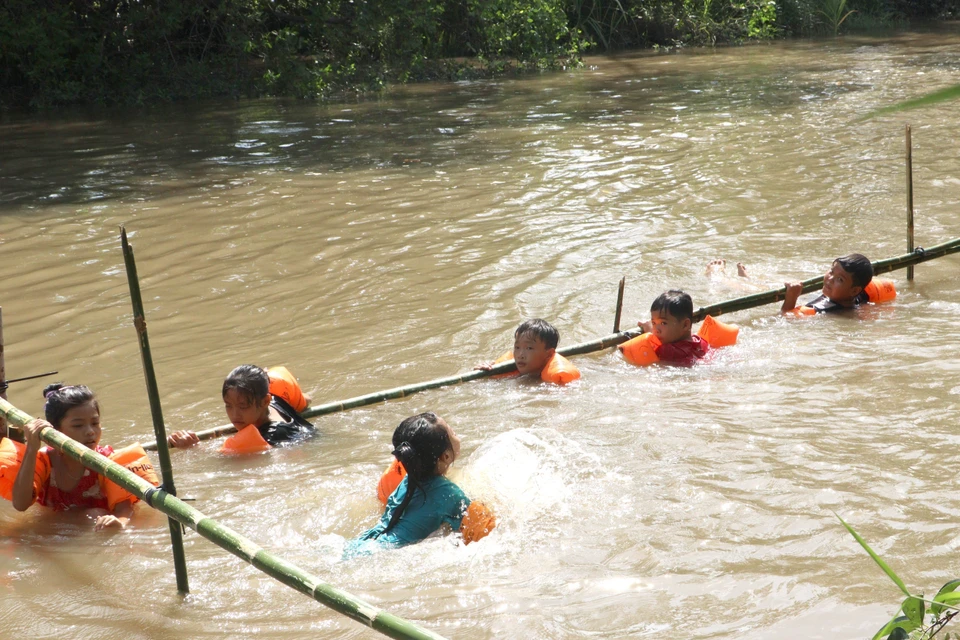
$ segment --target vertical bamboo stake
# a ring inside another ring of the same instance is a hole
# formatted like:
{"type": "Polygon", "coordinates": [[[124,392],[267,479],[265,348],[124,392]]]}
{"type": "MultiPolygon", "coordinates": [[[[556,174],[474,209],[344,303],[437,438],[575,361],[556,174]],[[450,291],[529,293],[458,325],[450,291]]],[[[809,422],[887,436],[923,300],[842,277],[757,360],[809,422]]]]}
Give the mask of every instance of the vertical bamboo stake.
{"type": "MultiPolygon", "coordinates": [[[[5,365],[3,331],[2,312],[2,307],[0,307],[0,398],[6,399],[6,388],[5,365]]],[[[0,415],[0,439],[8,436],[6,420],[0,415]]]]}
{"type": "Polygon", "coordinates": [[[613,329],[613,333],[620,333],[621,316],[625,284],[625,277],[622,277],[619,283],[619,287],[617,303],[616,307],[615,320],[613,329]]]}
{"type": "MultiPolygon", "coordinates": [[[[133,308],[134,322],[137,331],[144,372],[156,439],[162,480],[162,489],[173,496],[177,496],[171,466],[157,384],[149,343],[133,249],[128,243],[125,228],[121,226],[121,241],[133,308]]],[[[177,520],[169,517],[169,523],[178,591],[182,594],[189,593],[184,549],[182,527],[177,520]]]]}
{"type": "MultiPolygon", "coordinates": [[[[913,252],[914,248],[914,216],[913,195],[912,172],[912,151],[911,128],[908,123],[905,128],[906,136],[906,195],[907,217],[907,253],[913,252]]],[[[908,281],[914,280],[914,266],[907,267],[907,277],[908,281]]]]}

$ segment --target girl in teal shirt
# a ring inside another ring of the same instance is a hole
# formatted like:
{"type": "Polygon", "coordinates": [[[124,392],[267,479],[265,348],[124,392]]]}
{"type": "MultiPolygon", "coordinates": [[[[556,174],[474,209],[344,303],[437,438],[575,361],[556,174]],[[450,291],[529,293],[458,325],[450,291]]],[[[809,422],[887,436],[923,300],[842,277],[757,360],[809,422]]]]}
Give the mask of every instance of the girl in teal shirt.
{"type": "Polygon", "coordinates": [[[460,440],[447,423],[431,411],[404,420],[396,430],[393,442],[399,442],[393,453],[406,470],[406,476],[388,499],[385,511],[378,524],[347,544],[347,556],[382,547],[398,547],[418,542],[429,536],[447,522],[455,532],[459,530],[471,501],[456,484],[446,478],[445,474],[459,453],[460,440]]]}

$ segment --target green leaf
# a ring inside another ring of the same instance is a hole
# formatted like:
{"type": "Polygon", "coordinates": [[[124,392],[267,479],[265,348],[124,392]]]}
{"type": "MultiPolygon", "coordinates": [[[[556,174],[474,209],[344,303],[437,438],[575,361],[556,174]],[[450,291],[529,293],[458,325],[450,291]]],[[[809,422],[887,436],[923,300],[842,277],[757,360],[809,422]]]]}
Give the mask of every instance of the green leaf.
{"type": "Polygon", "coordinates": [[[906,596],[912,596],[907,589],[903,582],[894,572],[870,547],[857,532],[836,513],[835,514],[843,525],[857,541],[868,553],[880,567],[894,582],[906,596]]]}
{"type": "Polygon", "coordinates": [[[951,591],[944,593],[938,593],[934,600],[934,604],[931,605],[930,610],[931,614],[938,616],[942,612],[944,608],[950,607],[953,608],[956,604],[960,603],[960,591],[951,591]]]}
{"type": "Polygon", "coordinates": [[[933,92],[926,95],[875,110],[858,119],[857,121],[863,121],[881,115],[932,105],[948,100],[960,98],[960,85],[954,85],[954,86],[933,92]]]}
{"type": "Polygon", "coordinates": [[[906,617],[912,622],[918,626],[922,625],[924,613],[925,613],[925,604],[921,599],[911,596],[910,595],[903,603],[901,608],[906,617]]]}
{"type": "Polygon", "coordinates": [[[892,619],[873,636],[872,640],[880,640],[884,638],[891,640],[896,640],[904,637],[904,633],[908,634],[920,626],[915,624],[906,617],[902,616],[892,619]],[[892,635],[896,630],[900,630],[896,637],[892,635]]]}

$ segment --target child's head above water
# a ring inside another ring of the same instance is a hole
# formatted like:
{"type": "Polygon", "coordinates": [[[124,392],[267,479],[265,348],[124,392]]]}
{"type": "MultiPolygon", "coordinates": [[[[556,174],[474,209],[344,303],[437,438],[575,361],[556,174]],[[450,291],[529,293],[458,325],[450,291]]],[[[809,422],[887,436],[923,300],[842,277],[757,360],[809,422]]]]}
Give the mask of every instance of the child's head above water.
{"type": "Polygon", "coordinates": [[[269,392],[269,377],[266,371],[257,366],[248,364],[236,367],[225,379],[222,386],[222,394],[226,412],[233,425],[239,429],[251,424],[259,426],[269,420],[269,408],[272,397],[269,392]]]}
{"type": "Polygon", "coordinates": [[[85,385],[66,386],[61,383],[54,383],[46,386],[43,392],[45,398],[44,411],[46,420],[60,432],[93,450],[99,442],[101,434],[99,404],[93,392],[85,385]]]}
{"type": "Polygon", "coordinates": [[[651,332],[664,344],[669,344],[690,338],[693,321],[693,307],[692,298],[686,293],[680,290],[669,290],[655,299],[651,306],[651,332]]]}
{"type": "Polygon", "coordinates": [[[394,454],[406,470],[408,486],[403,502],[395,509],[390,522],[385,531],[389,531],[398,521],[417,488],[423,482],[435,476],[444,475],[459,454],[460,440],[447,423],[433,412],[426,412],[408,418],[402,421],[393,434],[394,454]]]}
{"type": "Polygon", "coordinates": [[[855,299],[871,281],[873,277],[873,268],[871,262],[861,254],[854,253],[836,259],[824,277],[823,294],[832,301],[842,303],[855,299]]]}
{"type": "Polygon", "coordinates": [[[554,354],[559,341],[559,333],[555,327],[541,319],[533,319],[524,322],[516,329],[514,347],[513,352],[518,371],[521,375],[531,373],[540,373],[554,354]]]}

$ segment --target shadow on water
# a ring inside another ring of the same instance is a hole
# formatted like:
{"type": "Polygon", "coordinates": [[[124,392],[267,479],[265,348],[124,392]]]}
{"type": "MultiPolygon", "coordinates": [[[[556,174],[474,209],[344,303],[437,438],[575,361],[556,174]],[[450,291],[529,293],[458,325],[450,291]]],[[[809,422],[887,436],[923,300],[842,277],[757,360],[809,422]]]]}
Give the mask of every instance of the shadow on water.
{"type": "MultiPolygon", "coordinates": [[[[513,154],[514,146],[545,137],[541,127],[578,128],[586,134],[597,126],[667,123],[683,110],[685,116],[723,114],[743,119],[781,116],[802,106],[872,89],[874,84],[843,77],[843,70],[866,49],[885,45],[865,37],[839,40],[786,43],[773,52],[765,46],[684,51],[680,54],[632,53],[605,59],[600,72],[589,61],[583,70],[513,80],[413,85],[394,89],[388,96],[355,104],[319,105],[283,100],[167,106],[144,111],[22,120],[9,117],[0,127],[6,158],[0,170],[0,213],[72,204],[93,204],[133,197],[148,199],[174,196],[260,172],[298,172],[337,173],[356,170],[394,168],[415,173],[453,167],[497,165],[513,154]]],[[[960,54],[947,55],[942,46],[931,46],[928,53],[914,53],[902,63],[919,68],[960,64],[960,54]]]]}

